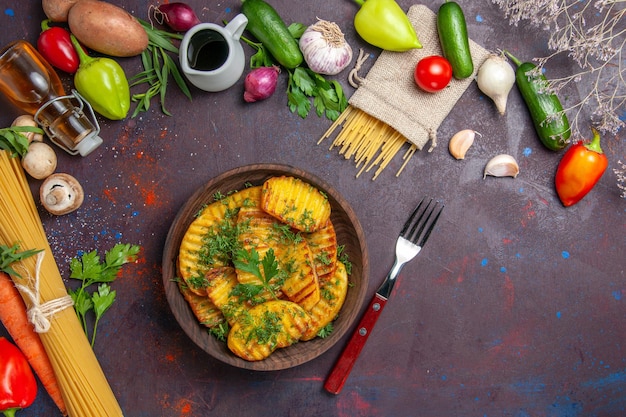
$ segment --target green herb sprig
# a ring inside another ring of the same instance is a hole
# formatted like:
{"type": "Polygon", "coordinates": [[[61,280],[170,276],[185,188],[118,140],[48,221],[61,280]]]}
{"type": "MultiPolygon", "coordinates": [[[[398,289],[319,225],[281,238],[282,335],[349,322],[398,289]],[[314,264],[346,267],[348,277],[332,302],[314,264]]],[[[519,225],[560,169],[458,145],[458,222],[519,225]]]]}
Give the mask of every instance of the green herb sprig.
{"type": "Polygon", "coordinates": [[[333,332],[334,328],[333,323],[331,322],[326,325],[326,326],[322,328],[318,331],[317,336],[323,339],[324,338],[328,337],[333,332]]]}
{"type": "Polygon", "coordinates": [[[135,261],[141,246],[126,244],[117,244],[105,253],[104,263],[100,259],[97,250],[85,253],[79,258],[73,258],[70,262],[70,278],[82,281],[81,286],[75,290],[67,289],[74,302],[74,308],[86,334],[89,338],[87,326],[87,316],[89,312],[93,311],[95,319],[92,331],[91,342],[92,347],[95,341],[99,321],[103,315],[112,305],[116,297],[116,291],[111,289],[110,283],[114,281],[124,264],[135,261]],[[96,290],[90,291],[89,287],[99,283],[96,290]]]}
{"type": "Polygon", "coordinates": [[[179,54],[179,49],[172,43],[172,39],[180,40],[183,36],[179,34],[153,28],[151,24],[145,21],[138,19],[148,35],[149,41],[148,47],[141,53],[141,59],[144,70],[131,78],[131,87],[142,84],[147,83],[148,87],[147,91],[133,95],[132,100],[138,103],[132,115],[134,119],[140,112],[149,110],[152,98],[158,95],[162,112],[167,115],[172,116],[165,106],[166,95],[170,74],[178,87],[188,99],[192,100],[190,91],[175,61],[168,53],[179,54]]]}
{"type": "Polygon", "coordinates": [[[42,134],[44,133],[41,128],[30,126],[12,126],[14,127],[0,128],[0,150],[9,151],[12,157],[18,156],[23,157],[27,152],[29,144],[28,139],[23,133],[28,132],[32,132],[42,134]]]}
{"type": "Polygon", "coordinates": [[[344,265],[346,269],[347,274],[350,275],[352,274],[352,264],[349,259],[348,255],[345,251],[345,245],[339,245],[337,248],[337,259],[341,261],[344,265]]]}
{"type": "Polygon", "coordinates": [[[262,260],[258,252],[254,249],[248,250],[242,249],[238,250],[233,260],[235,268],[252,274],[259,279],[259,284],[238,284],[232,291],[232,295],[238,296],[243,301],[249,301],[254,304],[258,304],[266,301],[268,296],[274,299],[278,299],[277,294],[284,281],[284,274],[280,269],[272,247],[266,252],[262,260]]]}
{"type": "Polygon", "coordinates": [[[11,247],[4,245],[0,245],[0,271],[4,272],[8,274],[16,277],[21,278],[21,275],[14,270],[11,266],[14,262],[18,262],[36,254],[43,250],[28,250],[19,252],[19,244],[15,244],[11,247]]]}

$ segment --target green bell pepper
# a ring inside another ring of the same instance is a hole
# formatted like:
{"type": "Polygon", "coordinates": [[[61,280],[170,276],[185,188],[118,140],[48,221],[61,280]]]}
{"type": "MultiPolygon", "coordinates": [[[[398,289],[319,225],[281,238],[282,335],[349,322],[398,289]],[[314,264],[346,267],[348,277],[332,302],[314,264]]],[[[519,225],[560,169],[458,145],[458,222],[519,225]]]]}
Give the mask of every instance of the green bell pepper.
{"type": "Polygon", "coordinates": [[[112,120],[120,120],[126,117],[130,108],[130,91],[129,84],[123,69],[115,60],[104,57],[93,58],[87,55],[73,34],[71,38],[80,60],[80,65],[74,77],[74,85],[79,94],[87,100],[94,110],[103,116],[112,120]]]}
{"type": "Polygon", "coordinates": [[[422,47],[414,28],[404,11],[400,7],[394,0],[355,0],[361,7],[355,16],[354,21],[355,28],[358,34],[367,42],[382,49],[390,51],[401,52],[413,49],[418,49],[422,47]]]}

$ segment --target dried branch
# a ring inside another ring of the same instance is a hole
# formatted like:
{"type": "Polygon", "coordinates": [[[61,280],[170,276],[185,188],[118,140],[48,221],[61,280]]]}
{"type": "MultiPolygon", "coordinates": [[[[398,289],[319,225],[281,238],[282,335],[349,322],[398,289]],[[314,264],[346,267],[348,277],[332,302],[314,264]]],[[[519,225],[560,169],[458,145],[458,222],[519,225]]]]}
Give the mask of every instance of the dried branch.
{"type": "Polygon", "coordinates": [[[617,186],[621,191],[621,196],[622,198],[626,198],[626,165],[622,161],[618,161],[618,165],[620,166],[620,169],[614,168],[613,170],[617,177],[617,186]]]}
{"type": "MultiPolygon", "coordinates": [[[[622,128],[626,127],[625,121],[619,117],[626,112],[626,55],[622,52],[626,43],[626,0],[602,0],[582,2],[578,0],[491,0],[503,10],[511,25],[515,25],[524,20],[539,28],[549,32],[548,47],[553,52],[546,56],[533,59],[541,71],[555,56],[566,53],[581,69],[568,76],[549,80],[548,89],[557,93],[568,85],[576,83],[578,90],[582,92],[581,100],[563,110],[568,114],[574,136],[580,136],[579,124],[586,108],[590,108],[591,124],[600,132],[615,134],[622,128]]],[[[586,132],[588,123],[584,123],[586,132]]]]}

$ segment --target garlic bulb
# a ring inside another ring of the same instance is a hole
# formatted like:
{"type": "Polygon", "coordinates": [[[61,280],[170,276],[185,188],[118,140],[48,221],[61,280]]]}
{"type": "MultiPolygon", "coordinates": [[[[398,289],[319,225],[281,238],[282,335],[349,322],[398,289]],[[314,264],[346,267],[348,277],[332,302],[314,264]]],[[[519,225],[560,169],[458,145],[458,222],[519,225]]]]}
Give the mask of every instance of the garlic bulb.
{"type": "Polygon", "coordinates": [[[299,41],[299,46],[302,53],[307,64],[311,70],[319,74],[332,75],[338,74],[350,64],[352,57],[352,49],[348,43],[346,43],[344,36],[339,26],[335,23],[323,20],[319,20],[318,22],[308,27],[304,32],[299,41]]]}
{"type": "Polygon", "coordinates": [[[518,175],[519,171],[519,167],[514,157],[510,155],[505,154],[501,154],[496,156],[489,160],[485,167],[483,179],[488,175],[496,177],[502,177],[509,176],[514,178],[518,175]]]}

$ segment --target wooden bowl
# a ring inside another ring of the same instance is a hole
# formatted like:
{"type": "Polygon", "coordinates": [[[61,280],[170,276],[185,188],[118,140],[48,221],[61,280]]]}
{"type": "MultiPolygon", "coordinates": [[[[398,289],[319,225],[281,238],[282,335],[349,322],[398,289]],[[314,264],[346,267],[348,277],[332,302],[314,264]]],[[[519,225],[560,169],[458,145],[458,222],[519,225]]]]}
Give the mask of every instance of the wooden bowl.
{"type": "Polygon", "coordinates": [[[165,244],[163,256],[163,282],[168,302],[176,319],[187,335],[201,348],[220,361],[245,369],[264,371],[279,370],[297,366],[318,357],[334,345],[350,328],[359,312],[365,297],[368,286],[369,265],[364,234],[356,215],[347,202],[331,186],[320,179],[306,172],[289,166],[270,164],[258,164],[237,168],[224,173],[211,180],[194,194],[182,207],[176,217],[169,231],[165,244]],[[213,201],[212,197],[218,191],[224,194],[230,191],[243,189],[245,184],[260,185],[268,178],[281,175],[297,177],[316,187],[327,195],[332,207],[331,218],[336,232],[338,245],[344,245],[347,256],[352,265],[352,270],[349,279],[351,284],[344,304],[334,324],[334,331],[327,337],[297,343],[289,347],[277,350],[264,360],[253,362],[247,361],[236,356],[229,350],[226,344],[208,333],[207,328],[201,325],[194,315],[179,290],[175,280],[178,274],[176,265],[179,249],[182,239],[194,217],[204,205],[213,201]]]}

